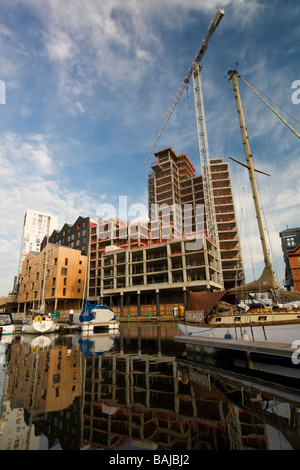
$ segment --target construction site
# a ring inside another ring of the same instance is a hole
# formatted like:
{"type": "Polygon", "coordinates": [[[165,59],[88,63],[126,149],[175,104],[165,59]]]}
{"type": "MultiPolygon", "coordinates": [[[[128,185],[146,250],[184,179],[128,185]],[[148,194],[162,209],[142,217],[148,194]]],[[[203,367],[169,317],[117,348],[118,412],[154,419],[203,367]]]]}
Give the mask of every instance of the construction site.
{"type": "Polygon", "coordinates": [[[156,220],[149,219],[148,223],[129,224],[117,219],[106,221],[99,220],[98,224],[91,228],[91,238],[89,284],[89,299],[98,303],[105,303],[114,307],[117,314],[135,316],[172,316],[175,310],[185,306],[187,291],[228,289],[244,283],[244,273],[228,164],[221,159],[211,160],[211,169],[213,189],[213,202],[215,210],[219,242],[219,250],[215,241],[208,235],[206,230],[201,231],[202,224],[196,220],[197,208],[204,206],[203,176],[196,176],[194,168],[187,155],[177,155],[171,147],[155,153],[157,160],[152,166],[152,172],[148,178],[148,196],[149,214],[153,205],[162,209],[156,220]],[[164,211],[171,207],[167,224],[164,211]],[[121,234],[126,231],[127,237],[121,234]]]}
{"type": "Polygon", "coordinates": [[[201,78],[201,61],[207,49],[208,43],[224,15],[224,11],[219,9],[183,82],[164,121],[145,162],[154,154],[156,161],[151,164],[151,172],[148,177],[148,203],[149,221],[132,225],[117,218],[98,221],[97,225],[91,227],[88,290],[90,300],[99,303],[104,303],[113,307],[116,313],[121,316],[172,316],[180,313],[185,306],[188,291],[213,291],[227,289],[241,285],[245,282],[240,243],[230,178],[229,165],[221,158],[213,159],[209,158],[201,78]],[[178,155],[172,147],[153,152],[158,141],[182,93],[191,77],[193,81],[198,141],[202,175],[196,175],[194,166],[186,154],[178,155]],[[160,208],[153,217],[153,207],[160,208]]]}

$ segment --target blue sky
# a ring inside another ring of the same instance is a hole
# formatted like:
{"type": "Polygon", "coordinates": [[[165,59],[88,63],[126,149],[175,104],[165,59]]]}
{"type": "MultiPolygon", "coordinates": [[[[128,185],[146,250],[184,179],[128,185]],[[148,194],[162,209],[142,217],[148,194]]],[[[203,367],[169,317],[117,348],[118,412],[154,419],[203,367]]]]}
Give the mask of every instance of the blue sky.
{"type": "MultiPolygon", "coordinates": [[[[129,203],[147,204],[147,178],[153,158],[143,165],[161,125],[220,4],[218,0],[88,0],[2,0],[0,7],[0,78],[6,85],[6,104],[1,104],[0,139],[0,295],[5,295],[11,289],[19,258],[23,218],[27,208],[51,212],[59,216],[59,229],[66,222],[73,223],[79,215],[97,217],[98,206],[104,202],[117,205],[118,196],[126,194],[129,203]]],[[[223,0],[225,15],[212,39],[202,62],[202,78],[210,158],[223,157],[230,165],[247,279],[259,276],[262,259],[246,171],[230,161],[229,156],[245,161],[232,88],[226,73],[238,63],[238,70],[242,75],[293,117],[280,113],[296,130],[300,131],[300,104],[292,103],[292,83],[300,78],[300,4],[294,1],[223,0]]],[[[299,141],[244,84],[240,84],[246,120],[256,167],[271,174],[270,178],[257,176],[274,257],[274,267],[279,281],[283,280],[284,270],[278,232],[288,227],[300,227],[299,214],[300,192],[299,141]]],[[[181,98],[155,149],[172,146],[178,154],[186,152],[200,174],[200,161],[197,137],[192,82],[181,98]]]]}

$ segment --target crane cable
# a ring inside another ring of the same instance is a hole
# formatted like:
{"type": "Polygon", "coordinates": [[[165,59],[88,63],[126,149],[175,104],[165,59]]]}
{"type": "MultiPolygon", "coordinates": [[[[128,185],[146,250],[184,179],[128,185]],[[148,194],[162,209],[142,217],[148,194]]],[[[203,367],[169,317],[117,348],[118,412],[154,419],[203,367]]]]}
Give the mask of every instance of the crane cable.
{"type": "Polygon", "coordinates": [[[271,107],[267,101],[266,101],[255,91],[253,87],[251,87],[249,83],[247,83],[245,79],[239,74],[238,76],[255,94],[255,95],[259,97],[283,123],[300,139],[300,134],[291,127],[275,110],[275,109],[271,107]]]}

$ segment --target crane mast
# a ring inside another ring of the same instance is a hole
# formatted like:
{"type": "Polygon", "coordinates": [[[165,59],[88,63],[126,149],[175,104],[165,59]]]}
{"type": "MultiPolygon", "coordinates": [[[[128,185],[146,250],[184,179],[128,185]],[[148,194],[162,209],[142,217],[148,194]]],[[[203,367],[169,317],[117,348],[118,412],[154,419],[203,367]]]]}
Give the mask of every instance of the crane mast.
{"type": "Polygon", "coordinates": [[[224,285],[222,270],[221,258],[219,241],[218,230],[215,211],[213,191],[210,164],[205,115],[201,76],[201,65],[196,61],[194,61],[193,68],[193,79],[194,93],[195,107],[197,127],[199,147],[201,166],[203,186],[205,212],[206,218],[206,227],[207,235],[216,243],[217,253],[216,261],[219,274],[219,284],[224,285]]]}
{"type": "Polygon", "coordinates": [[[213,196],[213,190],[211,176],[208,147],[206,127],[201,79],[200,73],[201,69],[200,63],[207,49],[209,41],[219,24],[224,15],[224,9],[219,8],[216,13],[214,18],[210,25],[206,34],[190,68],[186,75],[184,80],[175,98],[144,163],[145,166],[155,147],[179,100],[185,88],[189,82],[190,77],[193,76],[194,95],[200,156],[202,175],[204,196],[204,200],[206,219],[206,228],[208,236],[215,242],[217,250],[216,261],[216,266],[218,274],[218,283],[224,286],[222,270],[218,231],[215,212],[213,196]]]}
{"type": "Polygon", "coordinates": [[[144,163],[145,166],[149,158],[150,158],[157,143],[179,100],[182,94],[188,83],[193,71],[193,65],[195,61],[199,63],[202,59],[207,49],[209,41],[212,35],[215,31],[224,15],[224,10],[221,8],[219,8],[215,16],[208,29],[206,36],[205,36],[192,64],[186,75],[178,92],[169,110],[161,127],[159,131],[148,155],[144,163]]]}

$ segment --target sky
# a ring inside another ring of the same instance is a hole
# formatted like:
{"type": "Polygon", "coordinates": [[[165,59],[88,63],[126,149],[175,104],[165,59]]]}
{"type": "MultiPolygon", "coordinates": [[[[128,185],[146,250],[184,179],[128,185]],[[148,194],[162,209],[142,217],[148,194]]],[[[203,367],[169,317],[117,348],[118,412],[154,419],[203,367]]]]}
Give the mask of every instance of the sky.
{"type": "MultiPolygon", "coordinates": [[[[201,63],[203,91],[210,159],[221,157],[229,161],[247,282],[259,277],[262,267],[262,255],[247,171],[228,157],[245,161],[232,84],[228,79],[228,69],[235,69],[260,92],[293,128],[300,132],[300,46],[300,3],[293,0],[222,0],[188,0],[42,0],[2,0],[0,7],[0,229],[0,295],[6,295],[12,288],[20,254],[23,219],[27,209],[46,211],[58,216],[60,229],[65,222],[73,224],[78,216],[98,218],[104,204],[112,204],[118,209],[119,196],[126,196],[129,208],[134,204],[147,205],[147,177],[155,160],[153,154],[144,165],[153,143],[218,8],[223,6],[225,15],[213,36],[201,63]]],[[[300,226],[299,214],[300,192],[299,139],[240,81],[240,89],[255,167],[271,176],[257,175],[272,262],[278,282],[282,285],[284,274],[284,263],[278,233],[282,230],[300,226]]],[[[154,150],[171,147],[179,154],[186,152],[200,175],[201,170],[192,81],[184,91],[154,150]]]]}

